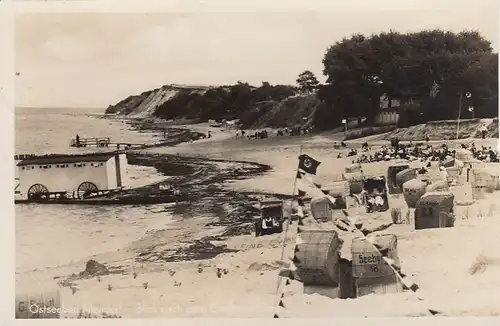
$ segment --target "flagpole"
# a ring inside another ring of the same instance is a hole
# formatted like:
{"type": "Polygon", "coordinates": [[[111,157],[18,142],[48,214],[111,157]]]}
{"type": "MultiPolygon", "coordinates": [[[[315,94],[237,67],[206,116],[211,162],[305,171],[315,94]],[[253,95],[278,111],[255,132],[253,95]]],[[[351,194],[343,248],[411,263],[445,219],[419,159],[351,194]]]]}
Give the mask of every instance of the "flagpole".
{"type": "MultiPolygon", "coordinates": [[[[287,224],[285,228],[282,251],[281,254],[280,260],[283,261],[284,257],[285,248],[286,242],[286,235],[288,231],[291,221],[291,213],[288,218],[287,224]]],[[[294,181],[293,189],[291,194],[293,199],[295,196],[295,194],[297,186],[297,175],[299,172],[299,168],[300,160],[295,170],[295,174],[294,181]]],[[[299,156],[302,155],[302,149],[303,149],[302,145],[300,145],[299,154],[299,156]]],[[[278,282],[278,288],[279,286],[279,280],[278,282]]]]}
{"type": "MultiPolygon", "coordinates": [[[[298,180],[297,176],[299,172],[299,170],[300,160],[295,170],[295,175],[292,193],[291,194],[292,198],[296,197],[295,196],[295,193],[297,189],[297,180],[298,180]]],[[[288,218],[288,222],[286,227],[285,230],[285,239],[283,244],[283,248],[281,258],[282,261],[284,256],[284,251],[286,238],[286,234],[288,230],[289,226],[291,222],[291,213],[288,218]]],[[[301,156],[302,155],[303,145],[300,145],[299,150],[299,156],[301,156]]]]}
{"type": "Polygon", "coordinates": [[[462,99],[463,95],[461,91],[460,93],[459,100],[459,109],[457,123],[456,139],[458,140],[459,138],[459,128],[461,115],[462,107],[462,99]]]}
{"type": "MultiPolygon", "coordinates": [[[[299,170],[300,160],[298,164],[297,162],[297,166],[295,170],[295,177],[294,181],[293,188],[291,195],[294,197],[297,186],[297,175],[299,172],[299,170]]],[[[303,145],[300,145],[299,152],[299,158],[302,155],[303,145]]]]}
{"type": "MultiPolygon", "coordinates": [[[[282,245],[282,249],[281,254],[280,261],[283,262],[287,238],[287,235],[291,221],[291,212],[288,217],[287,225],[286,226],[284,231],[284,235],[282,245]]],[[[297,186],[297,176],[299,172],[300,160],[299,161],[295,170],[293,189],[291,194],[293,199],[295,196],[295,194],[297,186]]],[[[276,289],[276,296],[278,295],[282,278],[282,276],[278,274],[278,277],[276,289]]],[[[299,156],[303,155],[302,154],[303,147],[304,146],[300,145],[299,150],[299,156]]]]}

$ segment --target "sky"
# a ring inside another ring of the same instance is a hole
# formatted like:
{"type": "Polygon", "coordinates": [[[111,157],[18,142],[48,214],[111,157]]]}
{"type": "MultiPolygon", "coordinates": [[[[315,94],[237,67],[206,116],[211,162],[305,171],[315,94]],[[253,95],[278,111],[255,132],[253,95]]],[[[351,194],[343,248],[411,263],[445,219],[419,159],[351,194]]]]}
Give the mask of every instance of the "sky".
{"type": "Polygon", "coordinates": [[[326,49],[337,41],[354,33],[371,34],[391,29],[402,32],[439,28],[458,32],[465,29],[480,31],[492,44],[497,53],[499,45],[498,1],[476,0],[477,6],[455,6],[433,10],[428,7],[412,10],[332,10],[301,12],[194,12],[164,13],[76,12],[66,13],[17,11],[14,25],[14,70],[19,73],[14,82],[16,107],[86,107],[104,108],[132,95],[168,84],[220,85],[243,81],[259,86],[264,80],[273,84],[294,84],[298,74],[307,69],[315,73],[320,81],[324,81],[322,59],[326,49]]]}

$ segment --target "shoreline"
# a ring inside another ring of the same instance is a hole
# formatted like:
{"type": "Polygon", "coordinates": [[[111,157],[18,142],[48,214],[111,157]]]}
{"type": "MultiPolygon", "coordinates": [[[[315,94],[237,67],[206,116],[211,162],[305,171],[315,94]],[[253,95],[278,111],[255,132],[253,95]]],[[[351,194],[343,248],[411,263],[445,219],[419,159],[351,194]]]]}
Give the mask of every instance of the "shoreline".
{"type": "MultiPolygon", "coordinates": [[[[278,269],[284,266],[280,259],[280,240],[284,234],[256,238],[251,234],[252,226],[247,224],[255,210],[251,203],[257,201],[258,196],[287,193],[291,190],[298,148],[302,144],[305,152],[324,163],[317,178],[322,182],[330,179],[342,170],[349,160],[335,158],[339,151],[331,146],[333,140],[319,136],[295,137],[269,140],[230,140],[230,134],[216,133],[213,140],[202,140],[168,147],[131,151],[132,162],[154,167],[160,173],[178,173],[167,181],[176,183],[186,191],[194,194],[192,201],[178,207],[164,208],[173,210],[174,220],[166,227],[148,234],[120,250],[104,253],[91,257],[109,268],[107,273],[90,275],[80,274],[85,268],[85,259],[62,268],[39,272],[40,276],[55,278],[53,281],[62,283],[61,292],[64,307],[93,307],[95,311],[112,307],[120,317],[271,317],[278,269]],[[219,270],[228,270],[220,278],[217,274],[219,270]],[[142,308],[136,309],[139,302],[142,308]]],[[[485,296],[496,289],[497,256],[493,251],[497,238],[492,237],[500,219],[495,212],[500,208],[490,197],[475,204],[464,220],[464,212],[457,207],[459,220],[454,228],[415,232],[410,225],[392,225],[385,232],[397,234],[403,270],[413,276],[434,304],[438,305],[453,294],[455,299],[445,311],[446,316],[494,315],[498,313],[485,296]],[[478,275],[468,275],[467,268],[482,254],[491,263],[478,275]],[[494,215],[474,211],[488,204],[494,215]],[[474,289],[470,294],[465,291],[459,296],[455,291],[463,288],[474,289]],[[456,248],[465,242],[469,244],[459,252],[456,248]],[[468,303],[470,299],[477,303],[473,307],[468,303]],[[443,273],[448,275],[446,279],[439,278],[443,273]],[[431,253],[422,256],[422,251],[431,253]]],[[[351,300],[334,300],[317,295],[304,295],[301,283],[293,280],[289,290],[290,297],[286,303],[290,310],[286,316],[312,315],[319,309],[342,312],[342,316],[357,317],[422,316],[426,308],[415,302],[407,292],[394,295],[379,296],[373,295],[351,300]],[[385,309],[381,306],[398,308],[385,309]]],[[[391,162],[376,164],[365,164],[367,173],[384,173],[391,162]]],[[[391,207],[403,207],[400,197],[391,199],[391,207]]],[[[287,240],[287,251],[292,250],[296,239],[292,237],[287,240]]],[[[391,218],[382,214],[375,219],[382,223],[391,218]]],[[[280,195],[285,200],[292,196],[280,195]]],[[[66,318],[77,318],[68,313],[66,318]]],[[[204,129],[196,125],[192,129],[204,129]]]]}
{"type": "MultiPolygon", "coordinates": [[[[276,196],[272,194],[253,192],[236,192],[225,187],[225,183],[254,177],[265,173],[271,169],[269,166],[252,162],[210,159],[166,154],[142,153],[132,150],[127,153],[129,164],[147,167],[154,167],[158,174],[165,176],[164,180],[126,191],[127,195],[154,196],[160,185],[167,184],[179,187],[184,194],[195,193],[196,195],[180,196],[184,201],[167,203],[161,212],[170,213],[173,219],[166,228],[144,235],[121,249],[100,253],[53,267],[16,272],[16,275],[37,274],[47,273],[58,279],[65,279],[56,271],[61,270],[73,271],[90,259],[95,259],[111,266],[122,261],[129,261],[129,267],[139,264],[150,264],[158,262],[188,262],[193,259],[198,260],[207,260],[227,252],[238,252],[233,249],[226,249],[224,245],[212,245],[212,241],[223,241],[229,237],[251,233],[253,215],[258,211],[252,206],[257,202],[255,196],[276,196]],[[180,231],[193,228],[188,238],[184,237],[185,244],[172,250],[165,247],[174,242],[180,231]],[[163,242],[156,241],[160,236],[171,240],[163,242]],[[162,247],[164,254],[158,253],[154,249],[162,247]],[[197,232],[205,232],[209,234],[197,236],[197,232]],[[247,217],[241,220],[239,213],[247,217]],[[232,202],[235,197],[239,197],[236,202],[232,202]],[[242,212],[246,209],[251,212],[242,212]]],[[[201,133],[183,128],[175,128],[181,133],[167,138],[161,143],[147,148],[164,147],[173,147],[201,133]]],[[[148,132],[156,132],[157,129],[147,128],[148,132]]],[[[140,203],[132,205],[146,205],[140,203]]],[[[279,197],[289,197],[277,195],[279,197]]]]}

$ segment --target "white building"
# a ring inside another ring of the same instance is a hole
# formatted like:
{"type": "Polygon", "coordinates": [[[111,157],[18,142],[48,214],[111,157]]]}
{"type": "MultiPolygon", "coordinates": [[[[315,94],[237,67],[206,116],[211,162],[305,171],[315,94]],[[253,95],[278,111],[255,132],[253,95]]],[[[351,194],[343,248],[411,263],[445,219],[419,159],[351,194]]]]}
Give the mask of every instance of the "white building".
{"type": "Polygon", "coordinates": [[[418,101],[414,100],[410,100],[402,104],[399,100],[395,99],[390,100],[385,94],[380,97],[380,111],[376,115],[374,121],[375,125],[396,125],[399,120],[401,110],[404,110],[404,107],[410,105],[419,105],[418,101]]]}
{"type": "Polygon", "coordinates": [[[17,177],[16,191],[17,195],[24,199],[42,198],[51,194],[71,193],[73,197],[83,198],[91,194],[113,190],[123,189],[126,185],[127,167],[128,163],[125,154],[107,153],[101,153],[97,154],[77,155],[53,155],[33,157],[21,160],[17,164],[16,179],[17,177]]]}
{"type": "Polygon", "coordinates": [[[395,125],[398,123],[399,119],[399,113],[397,109],[381,109],[376,115],[374,119],[374,124],[377,125],[395,125]]]}

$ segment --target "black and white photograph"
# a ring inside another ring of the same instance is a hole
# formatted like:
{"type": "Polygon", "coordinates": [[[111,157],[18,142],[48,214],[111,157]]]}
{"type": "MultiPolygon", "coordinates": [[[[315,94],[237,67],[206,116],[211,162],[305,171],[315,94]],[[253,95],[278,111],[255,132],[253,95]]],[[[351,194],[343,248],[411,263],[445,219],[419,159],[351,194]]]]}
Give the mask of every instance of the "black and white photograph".
{"type": "Polygon", "coordinates": [[[499,316],[500,268],[500,168],[498,108],[499,1],[479,0],[472,3],[457,1],[448,7],[422,2],[407,10],[383,7],[327,9],[292,10],[160,11],[50,11],[14,10],[14,56],[13,77],[15,117],[14,153],[15,257],[15,319],[194,318],[301,318],[448,317],[499,316]]]}

